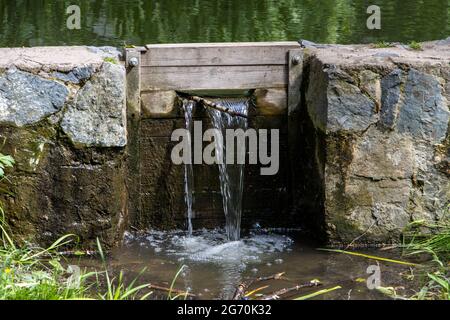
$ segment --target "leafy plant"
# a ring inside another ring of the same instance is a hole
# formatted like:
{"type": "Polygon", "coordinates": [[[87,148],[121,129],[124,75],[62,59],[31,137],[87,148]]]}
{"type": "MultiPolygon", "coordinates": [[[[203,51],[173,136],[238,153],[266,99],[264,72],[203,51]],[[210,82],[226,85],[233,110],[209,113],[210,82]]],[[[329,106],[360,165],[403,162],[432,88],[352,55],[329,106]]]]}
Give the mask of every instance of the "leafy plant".
{"type": "Polygon", "coordinates": [[[413,50],[419,51],[423,50],[422,46],[419,42],[413,41],[412,41],[407,45],[413,50]]]}
{"type": "Polygon", "coordinates": [[[109,57],[105,57],[103,60],[106,62],[113,64],[119,64],[117,60],[115,58],[109,57]]]}
{"type": "Polygon", "coordinates": [[[381,41],[374,44],[375,49],[376,48],[389,48],[395,46],[392,43],[383,41],[381,41]]]}
{"type": "Polygon", "coordinates": [[[0,178],[4,178],[5,171],[3,171],[7,168],[9,168],[13,167],[14,163],[15,163],[13,158],[11,156],[0,153],[0,178]]]}

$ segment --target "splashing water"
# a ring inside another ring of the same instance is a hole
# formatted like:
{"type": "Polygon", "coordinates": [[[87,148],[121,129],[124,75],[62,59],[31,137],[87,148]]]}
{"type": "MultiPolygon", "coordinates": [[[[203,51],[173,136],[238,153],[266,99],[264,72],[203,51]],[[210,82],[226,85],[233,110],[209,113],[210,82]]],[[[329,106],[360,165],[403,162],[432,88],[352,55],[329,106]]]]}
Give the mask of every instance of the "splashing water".
{"type": "MultiPolygon", "coordinates": [[[[227,164],[226,156],[228,156],[226,148],[224,139],[215,139],[216,157],[218,164],[220,176],[220,185],[223,202],[223,206],[226,219],[226,232],[229,241],[236,241],[240,239],[240,231],[242,210],[243,184],[244,164],[231,164],[227,164]],[[223,162],[218,160],[223,158],[223,162]]],[[[233,116],[227,113],[216,110],[211,108],[207,108],[208,113],[212,121],[214,128],[219,129],[222,133],[222,137],[226,136],[226,129],[241,129],[246,130],[248,125],[247,119],[243,117],[233,116]]],[[[248,99],[219,99],[214,102],[235,112],[246,115],[248,114],[249,103],[248,99]]],[[[237,148],[244,147],[238,145],[237,148]]],[[[228,152],[230,154],[234,154],[234,152],[228,152]]]]}
{"type": "MultiPolygon", "coordinates": [[[[188,233],[190,237],[193,231],[192,220],[194,216],[193,209],[193,180],[194,182],[193,173],[193,167],[192,162],[185,164],[185,200],[187,208],[187,217],[188,233]]],[[[193,113],[195,102],[191,101],[184,101],[183,105],[185,121],[186,128],[190,133],[188,136],[188,145],[191,145],[191,140],[193,124],[193,113]]]]}
{"type": "Polygon", "coordinates": [[[290,250],[294,243],[289,236],[267,232],[251,233],[237,241],[228,241],[225,229],[216,229],[210,230],[202,229],[194,231],[193,235],[187,236],[185,232],[181,231],[164,232],[158,231],[152,231],[142,238],[128,241],[137,241],[141,247],[153,250],[155,260],[176,261],[177,267],[181,264],[188,266],[188,270],[197,270],[194,277],[183,277],[190,281],[186,286],[197,285],[197,281],[204,282],[214,274],[214,282],[220,292],[219,297],[223,299],[231,299],[237,285],[244,280],[243,275],[256,267],[260,268],[269,263],[275,264],[280,255],[290,250]]]}
{"type": "Polygon", "coordinates": [[[267,232],[256,234],[251,233],[238,241],[228,241],[227,236],[223,229],[217,229],[209,230],[203,229],[195,231],[193,236],[187,237],[184,232],[176,231],[168,232],[152,231],[146,236],[143,245],[153,247],[157,252],[171,256],[177,257],[180,262],[214,263],[222,266],[227,265],[245,268],[247,264],[255,262],[260,262],[277,253],[283,252],[293,245],[293,241],[289,236],[267,232]]]}

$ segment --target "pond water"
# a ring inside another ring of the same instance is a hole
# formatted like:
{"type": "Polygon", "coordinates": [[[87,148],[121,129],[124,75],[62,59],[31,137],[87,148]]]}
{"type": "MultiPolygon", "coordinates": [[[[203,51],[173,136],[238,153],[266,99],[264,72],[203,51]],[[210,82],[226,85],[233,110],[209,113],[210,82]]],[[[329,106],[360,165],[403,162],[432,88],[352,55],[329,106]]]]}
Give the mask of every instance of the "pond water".
{"type": "Polygon", "coordinates": [[[450,0],[374,0],[370,1],[352,0],[155,0],[70,0],[1,0],[0,5],[0,47],[55,45],[105,45],[120,46],[126,44],[144,45],[155,43],[255,41],[297,40],[301,38],[324,43],[362,43],[384,41],[399,41],[403,42],[442,39],[450,36],[450,0]],[[366,11],[368,6],[373,4],[380,5],[382,16],[382,30],[368,30],[366,26],[367,15],[366,11]],[[68,30],[66,26],[66,7],[77,3],[81,9],[81,30],[68,30]]]}
{"type": "MultiPolygon", "coordinates": [[[[155,231],[139,236],[128,235],[125,246],[112,252],[108,261],[110,269],[116,275],[123,270],[127,280],[132,281],[145,267],[145,271],[139,278],[139,283],[149,283],[168,288],[177,271],[184,265],[184,269],[173,286],[179,290],[188,290],[196,295],[194,299],[231,299],[237,286],[243,282],[284,272],[284,279],[259,282],[252,285],[248,291],[263,286],[269,286],[258,293],[267,295],[283,288],[288,288],[307,283],[317,278],[323,285],[315,288],[308,288],[283,296],[284,299],[290,299],[320,290],[341,286],[341,289],[331,292],[315,299],[386,299],[386,296],[375,290],[368,290],[366,279],[370,276],[366,269],[371,265],[377,265],[376,261],[349,255],[319,251],[315,245],[302,238],[297,231],[269,230],[252,231],[239,241],[227,242],[225,230],[195,230],[192,237],[182,230],[168,233],[155,231]]],[[[404,278],[411,274],[410,267],[389,263],[380,263],[381,273],[381,286],[397,287],[399,294],[413,294],[407,287],[413,284],[404,278]]],[[[398,258],[399,251],[383,251],[372,249],[358,251],[385,257],[398,258]]],[[[71,261],[83,266],[102,270],[99,261],[93,258],[71,261]]],[[[167,293],[155,290],[153,298],[167,298],[167,293]]]]}

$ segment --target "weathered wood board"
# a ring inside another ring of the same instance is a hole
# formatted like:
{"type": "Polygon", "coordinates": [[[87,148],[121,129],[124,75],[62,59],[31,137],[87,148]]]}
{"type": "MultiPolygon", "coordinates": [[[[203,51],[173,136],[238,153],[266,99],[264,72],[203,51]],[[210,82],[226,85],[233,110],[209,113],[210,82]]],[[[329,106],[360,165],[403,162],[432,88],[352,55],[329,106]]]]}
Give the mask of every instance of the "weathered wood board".
{"type": "Polygon", "coordinates": [[[162,45],[148,45],[146,54],[142,56],[142,66],[147,67],[156,66],[160,67],[165,66],[225,66],[248,65],[288,65],[286,52],[290,49],[299,48],[299,44],[295,42],[284,42],[264,43],[224,43],[202,44],[184,44],[162,45]]]}
{"type": "Polygon", "coordinates": [[[276,66],[257,65],[253,66],[206,66],[196,67],[192,66],[166,67],[147,67],[142,69],[142,91],[153,90],[217,90],[238,89],[277,88],[283,88],[287,86],[288,70],[286,66],[282,65],[276,66]]]}
{"type": "Polygon", "coordinates": [[[148,45],[147,51],[142,53],[141,62],[142,84],[142,91],[157,90],[233,90],[267,88],[285,88],[288,84],[289,68],[289,50],[301,47],[295,42],[281,42],[263,43],[228,43],[194,44],[148,45]]]}

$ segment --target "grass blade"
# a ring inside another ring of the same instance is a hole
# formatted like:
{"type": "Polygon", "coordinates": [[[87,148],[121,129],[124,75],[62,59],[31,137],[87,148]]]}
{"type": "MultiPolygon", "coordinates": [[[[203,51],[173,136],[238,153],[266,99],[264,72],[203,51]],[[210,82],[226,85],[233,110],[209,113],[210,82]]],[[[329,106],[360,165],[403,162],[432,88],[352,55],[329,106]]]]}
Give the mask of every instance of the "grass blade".
{"type": "Polygon", "coordinates": [[[421,265],[404,261],[403,261],[380,257],[376,256],[369,255],[356,252],[334,249],[317,249],[317,250],[336,253],[340,253],[350,255],[361,257],[369,259],[387,262],[404,265],[416,267],[421,265]]]}
{"type": "Polygon", "coordinates": [[[316,292],[306,295],[293,299],[295,300],[305,300],[321,295],[337,290],[343,288],[340,286],[335,286],[337,287],[332,287],[334,288],[320,290],[316,292]]]}

